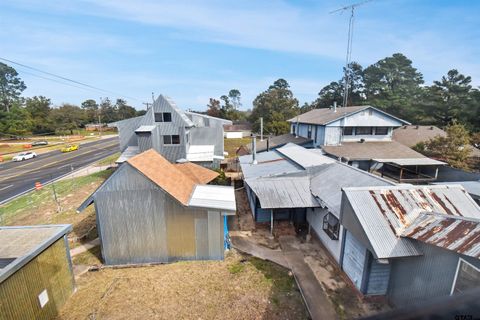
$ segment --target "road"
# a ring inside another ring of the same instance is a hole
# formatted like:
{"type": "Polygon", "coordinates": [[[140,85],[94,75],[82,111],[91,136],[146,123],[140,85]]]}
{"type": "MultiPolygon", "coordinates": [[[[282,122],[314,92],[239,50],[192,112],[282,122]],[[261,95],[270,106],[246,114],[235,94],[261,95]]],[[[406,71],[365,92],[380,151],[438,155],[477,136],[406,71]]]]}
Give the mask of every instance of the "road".
{"type": "Polygon", "coordinates": [[[0,203],[23,192],[32,189],[37,181],[44,184],[69,172],[95,162],[119,151],[118,137],[101,140],[89,143],[81,144],[78,150],[67,153],[63,153],[58,150],[38,155],[35,159],[26,160],[22,162],[6,162],[0,164],[0,203]]]}

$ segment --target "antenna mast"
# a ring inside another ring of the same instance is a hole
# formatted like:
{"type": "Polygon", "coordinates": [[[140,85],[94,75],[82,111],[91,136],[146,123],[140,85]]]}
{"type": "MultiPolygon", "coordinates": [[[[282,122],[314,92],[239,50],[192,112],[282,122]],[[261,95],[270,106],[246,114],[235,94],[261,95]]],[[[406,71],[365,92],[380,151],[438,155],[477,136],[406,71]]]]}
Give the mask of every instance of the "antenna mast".
{"type": "Polygon", "coordinates": [[[368,3],[374,0],[365,0],[367,1],[360,2],[347,6],[338,9],[330,12],[330,14],[340,12],[342,13],[348,10],[352,11],[351,12],[350,19],[349,18],[348,38],[346,55],[345,76],[343,103],[341,106],[346,107],[348,103],[349,79],[350,74],[349,70],[350,70],[351,59],[352,47],[353,36],[354,18],[355,8],[359,6],[368,3]]]}

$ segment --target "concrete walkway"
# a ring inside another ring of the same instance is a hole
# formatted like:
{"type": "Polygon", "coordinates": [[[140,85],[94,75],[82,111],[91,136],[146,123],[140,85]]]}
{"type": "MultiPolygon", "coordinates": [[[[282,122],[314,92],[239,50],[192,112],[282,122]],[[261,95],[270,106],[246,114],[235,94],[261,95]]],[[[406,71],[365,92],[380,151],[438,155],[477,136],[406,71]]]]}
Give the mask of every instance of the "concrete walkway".
{"type": "Polygon", "coordinates": [[[248,237],[236,236],[231,236],[231,243],[234,248],[242,252],[246,253],[264,260],[270,261],[280,265],[286,268],[290,269],[288,264],[281,250],[274,250],[260,246],[249,240],[248,237]]]}
{"type": "Polygon", "coordinates": [[[87,251],[90,250],[90,249],[100,245],[100,240],[99,238],[95,238],[95,239],[89,242],[78,246],[73,249],[70,250],[70,253],[71,257],[72,257],[87,251]]]}
{"type": "Polygon", "coordinates": [[[296,279],[301,291],[312,319],[336,319],[337,315],[333,306],[311,269],[305,261],[303,253],[290,245],[295,241],[295,236],[284,236],[279,238],[280,245],[285,259],[289,267],[296,279]]]}
{"type": "Polygon", "coordinates": [[[247,237],[232,235],[231,238],[232,247],[240,251],[262,259],[276,263],[292,271],[303,297],[312,319],[336,319],[337,315],[333,306],[311,269],[305,261],[303,253],[298,249],[290,246],[295,240],[295,236],[286,236],[279,239],[282,250],[273,250],[259,245],[252,241],[247,237]]]}

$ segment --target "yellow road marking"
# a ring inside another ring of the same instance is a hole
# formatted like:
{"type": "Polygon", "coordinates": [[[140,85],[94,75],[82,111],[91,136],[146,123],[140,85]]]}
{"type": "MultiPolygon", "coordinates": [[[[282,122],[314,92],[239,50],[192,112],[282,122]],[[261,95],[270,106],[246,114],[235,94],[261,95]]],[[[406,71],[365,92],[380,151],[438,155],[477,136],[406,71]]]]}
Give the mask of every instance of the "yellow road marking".
{"type": "MultiPolygon", "coordinates": [[[[51,162],[39,167],[37,167],[33,169],[25,171],[23,171],[20,173],[11,174],[2,179],[0,179],[0,182],[7,180],[13,177],[32,172],[36,171],[45,167],[47,167],[58,163],[67,160],[74,158],[78,156],[85,155],[89,153],[100,151],[97,149],[93,149],[95,150],[90,150],[86,152],[80,154],[78,153],[73,154],[73,156],[68,158],[64,158],[57,161],[51,162]]],[[[104,148],[114,146],[118,143],[115,143],[104,146],[104,148]]],[[[17,168],[13,168],[11,169],[15,169],[17,168]]]]}

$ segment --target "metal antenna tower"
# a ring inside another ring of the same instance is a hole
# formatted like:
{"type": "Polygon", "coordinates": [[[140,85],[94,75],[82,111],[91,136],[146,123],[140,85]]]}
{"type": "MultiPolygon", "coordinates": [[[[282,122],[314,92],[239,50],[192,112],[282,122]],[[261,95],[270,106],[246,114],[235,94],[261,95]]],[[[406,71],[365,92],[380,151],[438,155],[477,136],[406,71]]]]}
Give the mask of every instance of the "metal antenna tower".
{"type": "Polygon", "coordinates": [[[353,35],[354,19],[355,8],[359,6],[368,3],[374,0],[367,0],[360,2],[347,6],[345,6],[330,12],[330,14],[340,12],[342,13],[349,10],[351,11],[350,19],[349,20],[348,37],[346,57],[344,90],[343,102],[342,106],[346,108],[348,101],[348,96],[350,69],[351,58],[352,48],[353,35]]]}

